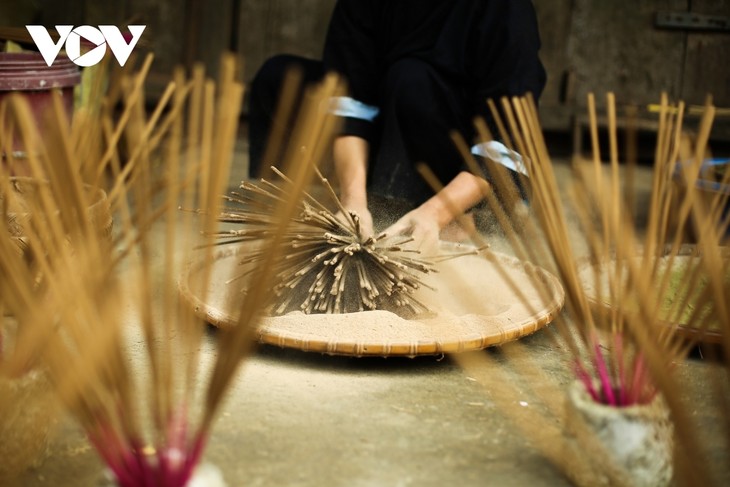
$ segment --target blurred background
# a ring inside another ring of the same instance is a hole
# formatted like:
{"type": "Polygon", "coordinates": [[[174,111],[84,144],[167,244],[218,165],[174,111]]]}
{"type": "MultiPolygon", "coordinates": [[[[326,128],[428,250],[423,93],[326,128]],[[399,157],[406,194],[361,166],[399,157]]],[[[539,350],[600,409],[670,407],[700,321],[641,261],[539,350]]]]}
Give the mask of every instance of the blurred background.
{"type": "MultiPolygon", "coordinates": [[[[593,91],[600,98],[609,90],[615,92],[619,106],[636,106],[640,130],[652,132],[656,117],[649,108],[651,104],[657,103],[661,92],[666,91],[672,100],[682,100],[691,105],[702,105],[710,93],[717,108],[730,107],[730,70],[726,56],[730,49],[730,0],[616,0],[609,2],[593,0],[533,0],[538,16],[543,44],[541,56],[548,73],[548,83],[541,99],[542,124],[545,130],[564,135],[578,149],[583,146],[586,94],[593,91]]],[[[20,27],[29,24],[40,24],[51,27],[57,24],[87,25],[140,23],[148,26],[142,37],[144,44],[136,51],[149,50],[155,53],[155,61],[148,82],[148,97],[157,97],[176,65],[190,66],[197,61],[203,62],[209,73],[216,73],[221,51],[235,51],[245,62],[242,75],[247,83],[265,59],[273,54],[286,52],[316,58],[320,55],[329,19],[335,0],[221,0],[214,2],[199,0],[117,0],[102,2],[87,0],[5,0],[0,6],[0,25],[20,27]]],[[[730,117],[721,110],[712,135],[714,141],[730,142],[730,117]]]]}

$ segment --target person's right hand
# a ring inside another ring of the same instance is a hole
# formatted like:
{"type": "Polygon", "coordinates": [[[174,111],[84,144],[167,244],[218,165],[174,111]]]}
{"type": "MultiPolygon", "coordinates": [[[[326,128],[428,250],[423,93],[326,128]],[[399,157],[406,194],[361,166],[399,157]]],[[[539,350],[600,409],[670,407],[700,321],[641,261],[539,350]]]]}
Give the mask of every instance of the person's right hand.
{"type": "Polygon", "coordinates": [[[387,235],[398,236],[410,236],[413,240],[410,246],[425,255],[434,255],[438,252],[439,244],[439,234],[441,229],[436,219],[428,211],[425,207],[422,206],[407,213],[385,231],[387,235]]]}

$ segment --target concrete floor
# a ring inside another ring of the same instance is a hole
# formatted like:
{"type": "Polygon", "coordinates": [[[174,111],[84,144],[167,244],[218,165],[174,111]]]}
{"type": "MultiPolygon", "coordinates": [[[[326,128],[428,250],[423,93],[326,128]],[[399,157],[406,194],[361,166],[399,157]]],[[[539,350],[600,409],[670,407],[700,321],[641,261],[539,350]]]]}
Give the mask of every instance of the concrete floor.
{"type": "MultiPolygon", "coordinates": [[[[229,486],[485,486],[571,485],[558,468],[549,462],[515,423],[523,409],[543,408],[537,397],[546,393],[560,402],[562,388],[572,380],[563,352],[552,345],[550,328],[522,340],[529,353],[530,360],[546,374],[546,382],[532,384],[533,393],[515,389],[510,397],[502,396],[496,405],[491,384],[478,382],[449,358],[424,357],[413,359],[362,359],[324,356],[269,347],[260,348],[246,363],[215,426],[204,458],[221,469],[229,486]],[[504,410],[505,400],[515,411],[504,410]]],[[[10,486],[49,487],[96,486],[103,467],[81,431],[70,419],[63,418],[51,445],[49,455],[40,467],[30,470],[10,486]]],[[[676,367],[691,399],[693,419],[706,432],[709,466],[717,470],[718,485],[729,485],[728,450],[714,428],[721,419],[703,379],[711,366],[693,359],[676,367]]],[[[497,350],[484,351],[497,359],[499,369],[484,374],[503,374],[520,370],[520,364],[500,356],[497,350]]],[[[216,333],[209,333],[202,354],[205,360],[215,353],[216,333]]],[[[545,413],[545,425],[561,424],[563,418],[545,413]]]]}
{"type": "MultiPolygon", "coordinates": [[[[492,359],[493,370],[483,370],[480,378],[463,370],[451,357],[420,357],[412,359],[335,357],[264,346],[247,360],[217,421],[204,458],[221,469],[229,486],[463,486],[558,486],[570,484],[559,468],[552,464],[524,431],[539,435],[540,424],[526,428],[519,423],[522,412],[539,412],[546,425],[561,425],[563,415],[544,406],[545,397],[560,405],[565,386],[573,380],[567,353],[554,342],[555,329],[548,327],[520,341],[527,353],[520,358],[508,358],[499,348],[478,352],[492,359]],[[509,377],[524,370],[522,359],[542,372],[541,379],[526,383],[514,377],[515,387],[506,391],[491,384],[489,377],[509,377]]],[[[9,485],[69,487],[97,485],[103,466],[73,420],[62,416],[45,461],[9,485]]],[[[707,443],[707,468],[714,471],[719,485],[730,485],[730,453],[725,439],[714,429],[722,415],[714,405],[707,379],[716,366],[704,360],[692,359],[677,364],[677,373],[698,429],[707,443]]],[[[216,353],[217,331],[209,328],[201,352],[202,361],[209,361],[216,353]]],[[[557,167],[562,180],[568,180],[567,164],[557,167]]],[[[230,178],[236,180],[241,177],[240,167],[230,178]]]]}

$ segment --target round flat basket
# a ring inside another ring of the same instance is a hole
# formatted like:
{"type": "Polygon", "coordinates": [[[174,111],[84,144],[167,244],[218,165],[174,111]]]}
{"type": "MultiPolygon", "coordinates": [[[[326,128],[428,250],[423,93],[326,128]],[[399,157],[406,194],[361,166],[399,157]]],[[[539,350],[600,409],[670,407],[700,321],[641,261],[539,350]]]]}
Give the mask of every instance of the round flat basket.
{"type": "MultiPolygon", "coordinates": [[[[420,288],[415,295],[430,308],[430,312],[411,319],[405,319],[391,312],[379,310],[339,314],[308,314],[293,312],[285,315],[264,317],[259,325],[258,337],[261,342],[287,348],[337,355],[364,356],[403,356],[432,355],[476,350],[518,339],[534,332],[552,321],[564,304],[564,291],[557,278],[543,269],[503,254],[488,251],[454,258],[436,265],[438,272],[426,276],[423,282],[434,289],[420,288]]],[[[246,271],[239,263],[246,247],[229,246],[215,253],[207,296],[203,298],[193,290],[199,289],[204,266],[201,261],[191,263],[180,282],[181,294],[195,309],[198,316],[215,326],[223,328],[236,326],[238,311],[245,293],[246,279],[238,277],[246,271]]],[[[446,254],[456,251],[473,250],[472,247],[442,244],[446,254]]]]}
{"type": "MultiPolygon", "coordinates": [[[[668,284],[660,298],[659,324],[671,327],[677,336],[698,344],[719,344],[724,340],[720,322],[710,322],[702,329],[688,324],[687,320],[693,314],[694,302],[705,285],[702,277],[696,284],[690,299],[685,299],[687,291],[682,287],[682,283],[689,279],[688,266],[695,264],[701,253],[698,247],[692,244],[682,244],[670,262],[667,251],[658,255],[660,276],[667,272],[670,273],[668,284]],[[675,304],[684,302],[685,306],[679,310],[675,309],[675,304]]],[[[579,267],[579,276],[589,299],[595,310],[600,313],[611,313],[615,306],[608,295],[609,275],[616,275],[617,263],[614,258],[602,263],[592,263],[587,261],[579,267]]],[[[727,270],[727,264],[730,260],[730,247],[719,247],[719,252],[727,270]]],[[[630,306],[636,306],[635,302],[621,303],[627,310],[631,310],[630,306]]],[[[730,273],[725,272],[726,283],[730,278],[730,273]]],[[[661,281],[661,277],[656,277],[657,287],[661,281]]],[[[638,255],[635,259],[642,259],[638,255]]],[[[621,267],[625,272],[625,265],[621,267]]]]}

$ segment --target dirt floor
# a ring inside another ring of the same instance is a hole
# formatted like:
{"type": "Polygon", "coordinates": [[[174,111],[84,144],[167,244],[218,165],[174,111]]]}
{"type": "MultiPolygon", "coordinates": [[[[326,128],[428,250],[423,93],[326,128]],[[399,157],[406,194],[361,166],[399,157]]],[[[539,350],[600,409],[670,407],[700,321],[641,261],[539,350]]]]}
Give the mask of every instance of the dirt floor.
{"type": "MultiPolygon", "coordinates": [[[[476,353],[489,360],[490,368],[482,368],[478,375],[464,369],[452,357],[436,356],[409,358],[361,358],[337,357],[263,345],[247,360],[216,423],[204,459],[221,469],[228,486],[346,486],[350,487],[411,486],[552,486],[571,485],[559,467],[553,464],[544,450],[546,432],[564,423],[561,406],[566,386],[574,379],[567,352],[557,342],[554,328],[549,326],[519,341],[520,354],[510,354],[498,347],[476,353]],[[519,376],[526,368],[536,371],[533,376],[519,376]]],[[[104,466],[76,424],[61,413],[46,459],[9,485],[28,487],[97,486],[104,466]]],[[[706,468],[714,473],[719,485],[730,485],[728,440],[717,434],[716,426],[723,418],[713,399],[709,378],[715,368],[712,363],[697,357],[675,365],[694,421],[706,440],[706,468]]],[[[200,353],[205,364],[215,356],[218,334],[214,328],[209,328],[200,353]]],[[[566,164],[557,168],[562,179],[570,176],[566,164]]],[[[241,176],[240,168],[232,176],[232,182],[241,176]]],[[[649,181],[645,170],[639,179],[649,181]]]]}
{"type": "MultiPolygon", "coordinates": [[[[537,407],[547,426],[563,423],[564,417],[551,415],[542,404],[544,395],[561,402],[564,388],[573,379],[563,351],[555,348],[549,328],[522,340],[530,361],[544,373],[543,382],[514,387],[511,397],[503,397],[495,404],[493,393],[505,394],[471,376],[448,357],[422,357],[413,359],[349,358],[327,356],[263,346],[244,366],[210,438],[205,459],[220,467],[229,486],[443,486],[496,486],[571,485],[560,471],[531,442],[542,434],[538,423],[527,438],[518,422],[522,411],[537,407]],[[504,410],[505,401],[515,410],[504,410]]],[[[66,487],[96,485],[104,468],[77,425],[62,417],[45,461],[9,485],[66,487]]],[[[710,394],[703,379],[712,366],[695,359],[677,365],[677,373],[686,379],[688,397],[692,400],[693,419],[707,431],[708,464],[718,471],[719,485],[730,485],[726,449],[721,438],[713,437],[713,427],[721,420],[718,409],[710,407],[710,394]]],[[[484,374],[508,374],[521,369],[521,363],[506,359],[497,348],[483,352],[496,360],[497,369],[484,374]]],[[[211,329],[202,354],[205,359],[215,354],[216,332],[211,329]]]]}

